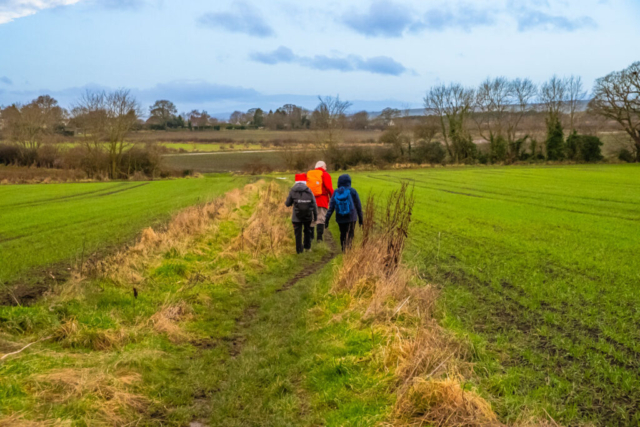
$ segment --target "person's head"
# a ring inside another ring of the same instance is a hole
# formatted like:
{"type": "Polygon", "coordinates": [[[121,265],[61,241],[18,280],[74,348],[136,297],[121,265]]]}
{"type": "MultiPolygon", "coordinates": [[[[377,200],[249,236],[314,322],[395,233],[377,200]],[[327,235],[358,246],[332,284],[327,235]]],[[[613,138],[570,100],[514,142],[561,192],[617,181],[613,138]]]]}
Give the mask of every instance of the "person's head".
{"type": "Polygon", "coordinates": [[[296,184],[301,183],[305,183],[305,185],[307,181],[307,177],[306,173],[295,174],[295,182],[296,184]]]}
{"type": "Polygon", "coordinates": [[[347,188],[351,187],[351,180],[350,175],[346,174],[344,174],[340,176],[338,180],[338,188],[347,188]]]}
{"type": "Polygon", "coordinates": [[[325,172],[327,169],[327,167],[325,162],[323,161],[318,161],[316,164],[315,169],[323,169],[325,172]]]}

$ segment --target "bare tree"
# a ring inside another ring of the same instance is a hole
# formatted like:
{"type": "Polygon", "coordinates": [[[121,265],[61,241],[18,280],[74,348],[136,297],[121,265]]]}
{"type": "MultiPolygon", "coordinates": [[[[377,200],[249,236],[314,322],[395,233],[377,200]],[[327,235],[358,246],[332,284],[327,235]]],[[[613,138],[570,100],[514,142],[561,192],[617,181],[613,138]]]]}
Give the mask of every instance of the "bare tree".
{"type": "Polygon", "coordinates": [[[4,129],[8,137],[8,139],[28,149],[36,149],[40,147],[42,143],[54,136],[57,128],[63,124],[63,121],[67,115],[67,112],[59,106],[57,101],[48,95],[42,95],[28,104],[24,105],[15,104],[6,108],[1,111],[4,129]]]}
{"type": "Polygon", "coordinates": [[[326,149],[338,143],[341,130],[344,128],[346,120],[346,112],[351,105],[349,101],[341,101],[339,96],[333,97],[329,96],[323,97],[319,96],[319,104],[314,111],[312,117],[314,120],[314,124],[318,132],[317,143],[321,148],[326,149]]]}
{"type": "Polygon", "coordinates": [[[366,129],[369,124],[369,114],[365,111],[360,111],[350,116],[350,122],[351,128],[356,129],[366,129]]]}
{"type": "Polygon", "coordinates": [[[618,123],[631,138],[635,145],[636,161],[640,161],[640,62],[635,62],[624,70],[611,73],[597,80],[593,90],[593,97],[588,107],[591,111],[618,123]]]}
{"type": "Polygon", "coordinates": [[[165,100],[157,100],[150,108],[150,114],[152,118],[153,118],[162,125],[164,129],[167,129],[168,123],[174,118],[177,113],[177,109],[175,105],[171,101],[165,100]]]}
{"type": "Polygon", "coordinates": [[[512,86],[506,77],[498,77],[493,79],[486,79],[479,87],[476,92],[474,120],[483,139],[490,142],[496,139],[504,136],[506,118],[509,112],[510,104],[513,95],[512,86]]]}
{"type": "Polygon", "coordinates": [[[567,93],[566,100],[570,118],[570,129],[571,131],[575,130],[575,116],[580,102],[586,98],[586,91],[584,91],[581,77],[571,75],[566,81],[566,85],[567,93]]]}
{"type": "Polygon", "coordinates": [[[401,117],[402,113],[399,109],[389,108],[385,108],[380,114],[380,118],[383,122],[384,127],[385,126],[393,126],[394,122],[394,120],[400,117],[401,117]]]}
{"type": "Polygon", "coordinates": [[[430,89],[424,99],[425,110],[425,114],[429,115],[431,113],[439,118],[444,141],[448,152],[452,159],[456,162],[468,157],[470,149],[473,144],[469,135],[465,128],[465,124],[468,117],[472,110],[475,94],[473,89],[466,88],[459,84],[451,84],[447,86],[443,85],[435,86],[430,89]]]}
{"type": "Polygon", "coordinates": [[[539,95],[540,100],[544,107],[548,122],[556,121],[560,121],[561,113],[563,113],[566,106],[568,94],[568,80],[554,75],[550,80],[542,84],[539,95]]]}
{"type": "Polygon", "coordinates": [[[518,79],[511,81],[512,113],[507,125],[507,138],[510,144],[516,141],[519,126],[524,116],[530,108],[532,101],[538,96],[538,87],[529,79],[518,79]]]}
{"type": "Polygon", "coordinates": [[[245,114],[240,111],[235,111],[230,115],[229,122],[231,124],[237,125],[241,123],[244,115],[245,114]]]}
{"type": "Polygon", "coordinates": [[[87,91],[73,110],[74,118],[84,128],[88,146],[93,146],[95,150],[105,147],[109,158],[109,176],[113,179],[119,178],[122,173],[119,169],[120,160],[127,145],[125,141],[126,136],[133,130],[137,123],[140,112],[139,106],[128,90],[122,89],[110,93],[87,91]]]}

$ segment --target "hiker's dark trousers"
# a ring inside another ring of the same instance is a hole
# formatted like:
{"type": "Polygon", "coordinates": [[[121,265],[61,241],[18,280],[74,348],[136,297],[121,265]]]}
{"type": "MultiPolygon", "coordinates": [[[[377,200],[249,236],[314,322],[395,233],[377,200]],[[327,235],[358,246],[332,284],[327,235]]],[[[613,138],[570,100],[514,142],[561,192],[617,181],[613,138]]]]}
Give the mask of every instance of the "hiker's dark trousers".
{"type": "Polygon", "coordinates": [[[350,222],[348,223],[340,223],[338,224],[340,231],[340,241],[343,253],[350,247],[353,240],[356,226],[356,222],[350,222]]]}
{"type": "Polygon", "coordinates": [[[311,221],[307,222],[294,222],[293,225],[296,243],[296,252],[299,254],[304,252],[304,249],[311,249],[311,229],[311,221]],[[303,240],[303,234],[304,236],[304,243],[303,240]]]}

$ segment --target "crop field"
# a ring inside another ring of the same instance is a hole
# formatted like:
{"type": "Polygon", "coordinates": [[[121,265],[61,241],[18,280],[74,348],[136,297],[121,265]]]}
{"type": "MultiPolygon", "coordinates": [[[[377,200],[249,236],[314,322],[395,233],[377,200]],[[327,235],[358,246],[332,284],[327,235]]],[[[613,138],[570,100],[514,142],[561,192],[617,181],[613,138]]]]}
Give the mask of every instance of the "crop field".
{"type": "MultiPolygon", "coordinates": [[[[0,352],[8,354],[30,342],[35,346],[0,364],[0,420],[65,420],[82,426],[118,418],[123,425],[141,419],[143,424],[187,425],[196,419],[206,425],[373,425],[442,424],[421,407],[412,409],[397,390],[408,362],[412,373],[420,372],[417,384],[445,384],[458,367],[472,366],[454,390],[473,402],[484,397],[501,422],[510,425],[553,420],[560,425],[636,425],[640,420],[640,313],[639,274],[640,168],[635,165],[587,165],[550,167],[473,167],[351,172],[353,183],[364,202],[374,192],[379,201],[406,182],[414,190],[415,202],[405,260],[419,272],[409,293],[374,306],[375,297],[357,286],[368,281],[347,275],[350,254],[339,256],[332,239],[300,257],[294,256],[288,214],[282,204],[289,182],[260,183],[227,193],[221,205],[210,204],[196,215],[210,219],[201,228],[178,225],[187,234],[145,241],[109,261],[106,276],[72,278],[67,287],[24,307],[0,306],[0,352]],[[429,341],[424,355],[411,360],[408,346],[423,315],[431,316],[445,329],[445,339],[429,341]],[[452,341],[463,348],[464,360],[450,370],[438,370],[453,357],[445,351],[452,341]],[[417,295],[436,295],[416,312],[417,295]],[[339,286],[350,276],[353,290],[339,286]],[[414,331],[395,342],[400,331],[414,331]],[[100,373],[92,383],[86,373],[100,373]]],[[[144,226],[160,221],[179,208],[207,200],[249,182],[247,177],[209,176],[203,179],[0,187],[0,248],[5,282],[56,262],[76,260],[84,242],[86,253],[130,239],[144,226]]],[[[363,263],[377,247],[365,248],[363,239],[358,262],[363,263]]],[[[491,415],[471,425],[491,425],[491,415]]],[[[456,416],[456,409],[439,420],[456,416]]]]}
{"type": "Polygon", "coordinates": [[[593,422],[599,425],[636,425],[640,420],[640,295],[638,288],[640,281],[640,185],[640,169],[636,166],[599,165],[567,167],[439,169],[352,174],[353,184],[361,193],[392,190],[404,179],[414,185],[416,200],[411,237],[411,261],[417,264],[427,281],[438,284],[442,290],[440,305],[442,323],[468,340],[473,349],[477,384],[504,421],[512,423],[523,410],[546,410],[556,421],[570,425],[593,422]]]}
{"type": "Polygon", "coordinates": [[[246,182],[243,177],[212,176],[201,179],[189,179],[143,182],[120,182],[98,183],[0,186],[0,283],[14,281],[32,270],[45,267],[55,263],[80,260],[84,246],[85,256],[106,246],[123,243],[134,236],[143,227],[166,219],[174,212],[189,205],[206,201],[246,182]]]}
{"type": "Polygon", "coordinates": [[[258,162],[262,163],[276,169],[285,169],[285,163],[282,151],[267,151],[263,152],[257,151],[255,152],[232,152],[185,154],[172,154],[163,156],[163,165],[172,169],[181,170],[191,170],[203,173],[237,172],[243,170],[247,164],[258,162]]]}
{"type": "MultiPolygon", "coordinates": [[[[211,143],[258,144],[262,142],[300,142],[307,143],[315,141],[318,137],[317,132],[313,130],[275,130],[261,129],[229,130],[223,129],[219,131],[208,130],[204,131],[190,131],[186,130],[172,131],[143,131],[132,134],[130,138],[131,142],[174,142],[197,143],[211,143]]],[[[346,143],[370,142],[379,138],[381,132],[373,130],[353,130],[347,129],[343,131],[343,136],[346,143]]]]}

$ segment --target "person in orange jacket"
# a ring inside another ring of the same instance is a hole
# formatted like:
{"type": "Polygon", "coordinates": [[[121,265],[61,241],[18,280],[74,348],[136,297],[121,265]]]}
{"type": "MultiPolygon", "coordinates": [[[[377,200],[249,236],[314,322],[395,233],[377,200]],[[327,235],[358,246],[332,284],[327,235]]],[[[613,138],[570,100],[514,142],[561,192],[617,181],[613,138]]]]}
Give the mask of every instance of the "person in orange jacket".
{"type": "Polygon", "coordinates": [[[331,198],[334,192],[331,176],[327,172],[327,167],[325,161],[318,161],[314,170],[307,172],[307,185],[312,191],[316,199],[317,210],[318,210],[317,220],[311,224],[312,228],[312,237],[313,239],[314,229],[317,228],[317,240],[322,242],[325,226],[325,220],[331,198]]]}

